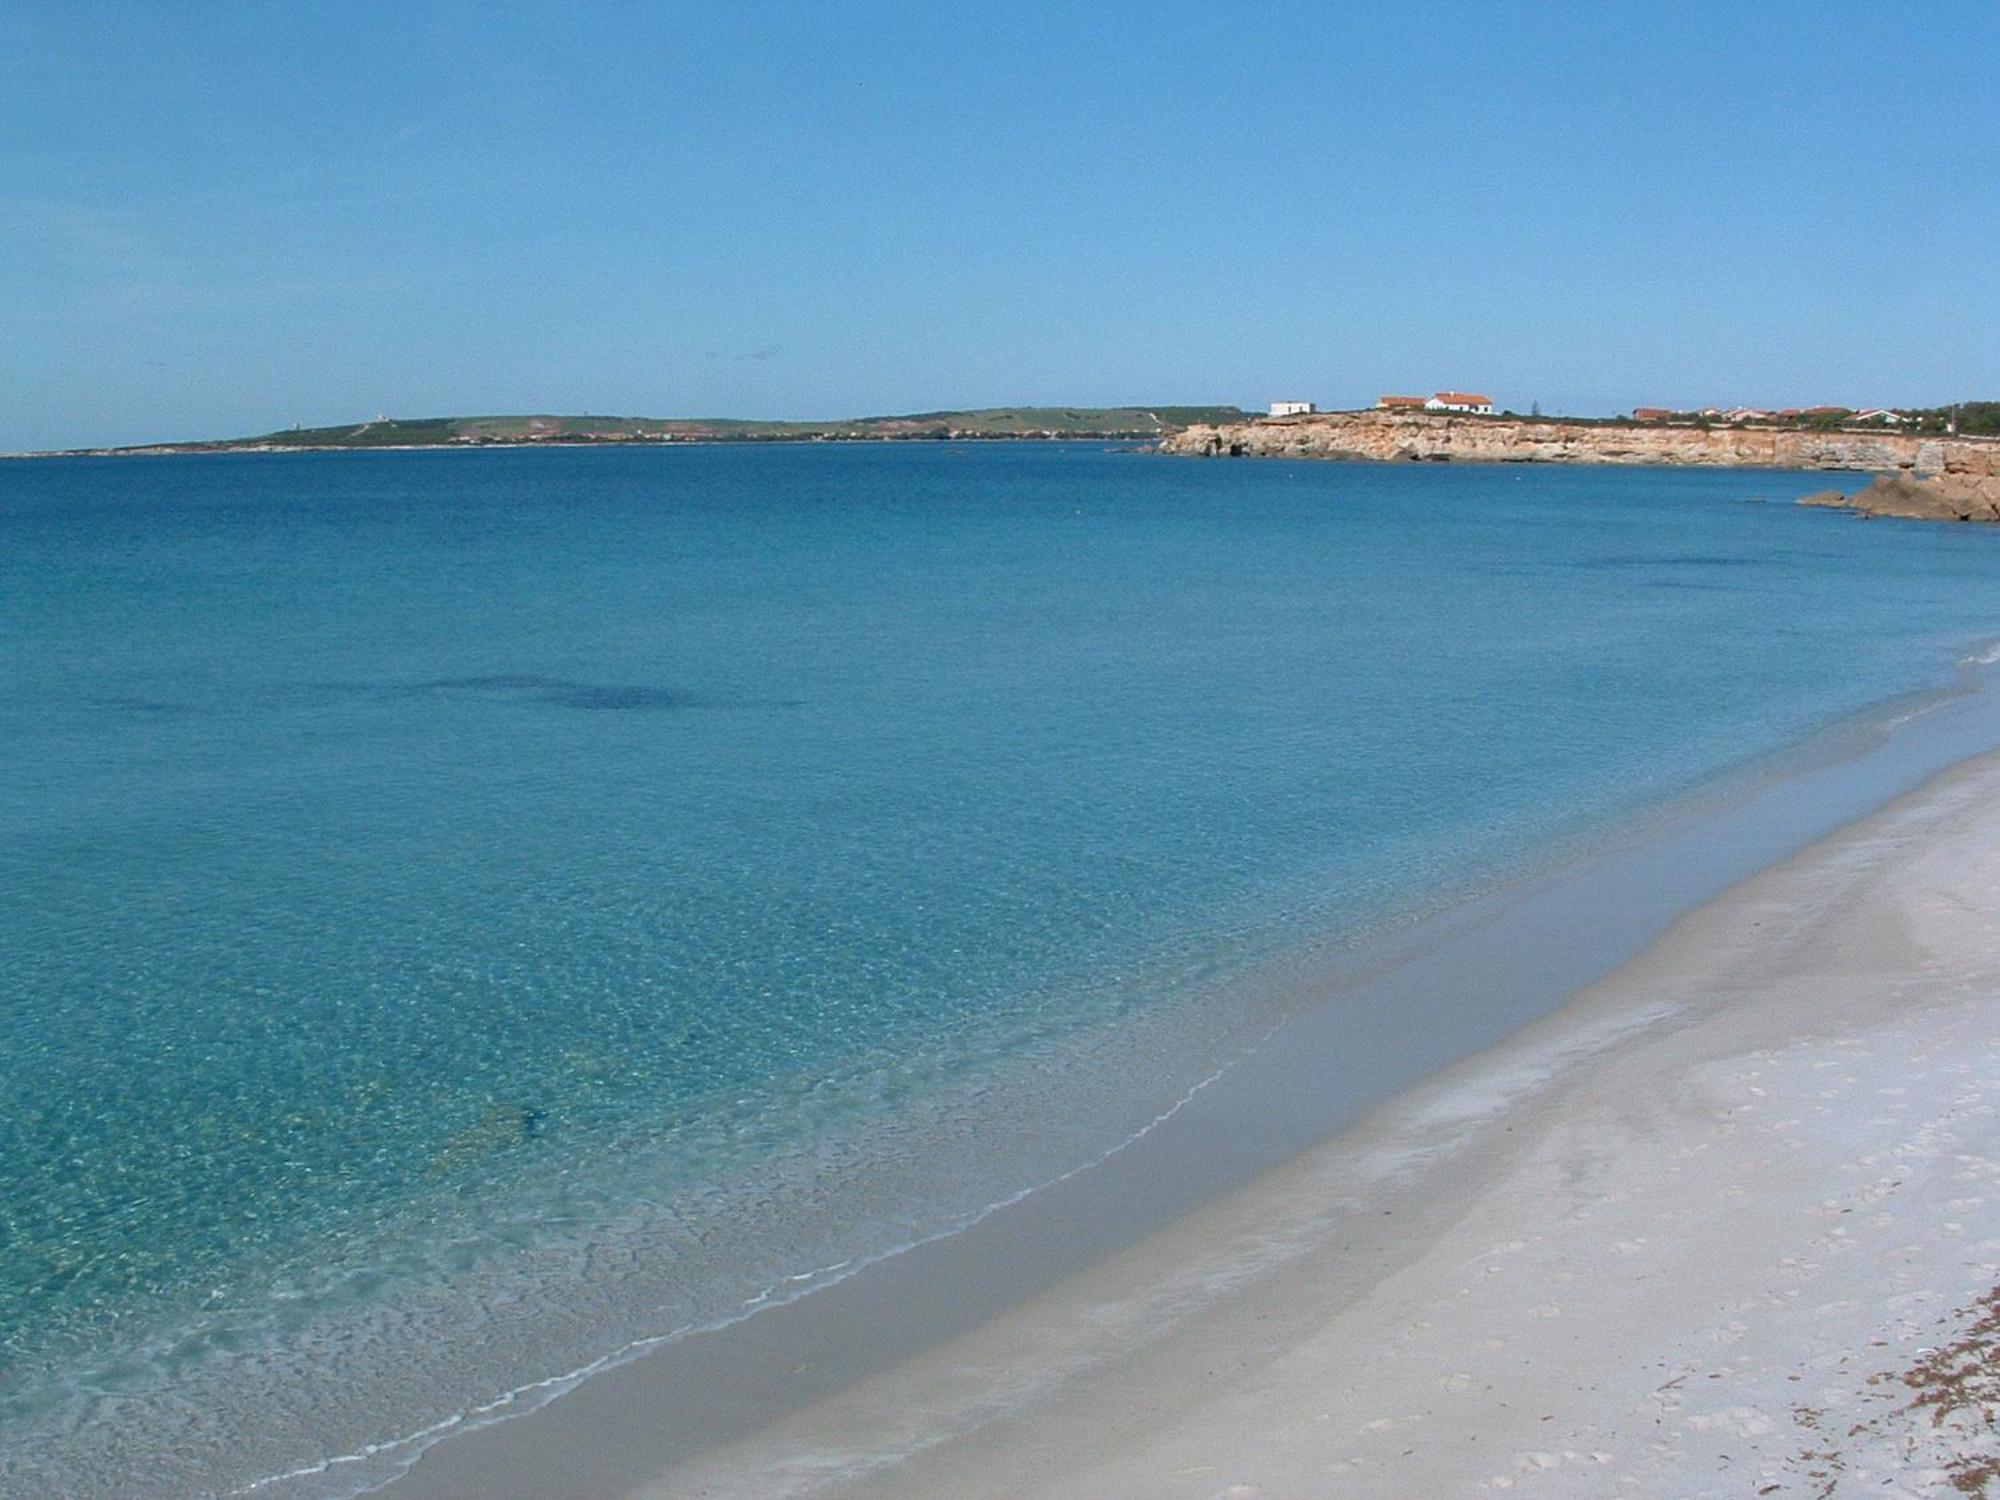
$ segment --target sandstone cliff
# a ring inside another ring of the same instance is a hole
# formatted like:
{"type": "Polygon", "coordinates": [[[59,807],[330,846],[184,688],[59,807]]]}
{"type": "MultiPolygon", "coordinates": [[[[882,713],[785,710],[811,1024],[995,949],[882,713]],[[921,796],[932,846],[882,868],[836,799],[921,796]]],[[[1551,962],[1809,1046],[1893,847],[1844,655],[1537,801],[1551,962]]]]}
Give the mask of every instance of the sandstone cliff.
{"type": "MultiPolygon", "coordinates": [[[[1915,484],[1896,491],[1889,514],[2000,520],[2000,443],[1995,440],[1770,428],[1632,427],[1499,418],[1367,411],[1189,427],[1160,441],[1160,451],[1187,456],[1239,456],[1391,461],[1525,462],[1752,467],[1849,471],[1902,476],[1915,484]]],[[[1814,503],[1841,503],[1875,511],[1867,496],[1890,505],[1891,495],[1871,489],[1858,498],[1813,496],[1814,503]]]]}

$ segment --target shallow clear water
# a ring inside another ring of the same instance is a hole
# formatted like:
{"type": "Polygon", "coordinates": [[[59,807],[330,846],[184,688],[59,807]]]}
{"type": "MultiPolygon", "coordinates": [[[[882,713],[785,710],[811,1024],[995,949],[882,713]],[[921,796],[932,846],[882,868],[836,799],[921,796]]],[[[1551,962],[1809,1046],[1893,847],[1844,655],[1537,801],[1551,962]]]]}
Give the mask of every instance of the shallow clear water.
{"type": "MultiPolygon", "coordinates": [[[[1251,976],[1288,944],[1339,939],[1525,864],[1896,695],[1940,684],[2000,623],[2000,539],[1972,529],[1873,524],[1784,504],[1825,477],[1737,472],[1179,462],[1080,446],[915,444],[57,461],[0,468],[0,1235],[0,1487],[78,1494],[218,1491],[387,1443],[633,1342],[720,1319],[975,1214],[1129,1136],[1274,1016],[1251,976]]],[[[384,1476],[405,1446],[296,1480],[287,1492],[340,1492],[384,1476]]]]}

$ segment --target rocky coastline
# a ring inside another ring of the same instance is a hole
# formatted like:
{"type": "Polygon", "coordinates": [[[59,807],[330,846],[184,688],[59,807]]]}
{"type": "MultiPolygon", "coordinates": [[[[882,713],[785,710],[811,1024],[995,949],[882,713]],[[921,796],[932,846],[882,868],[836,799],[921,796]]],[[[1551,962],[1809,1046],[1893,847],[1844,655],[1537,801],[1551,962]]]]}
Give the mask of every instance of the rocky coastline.
{"type": "Polygon", "coordinates": [[[1830,490],[1807,498],[1807,503],[1850,507],[1866,513],[1924,519],[2000,521],[2000,439],[1750,426],[1699,428],[1368,411],[1189,426],[1160,440],[1157,450],[1171,455],[1202,457],[1262,457],[1379,462],[1478,462],[1750,467],[1856,472],[1883,476],[1856,496],[1830,490]]]}

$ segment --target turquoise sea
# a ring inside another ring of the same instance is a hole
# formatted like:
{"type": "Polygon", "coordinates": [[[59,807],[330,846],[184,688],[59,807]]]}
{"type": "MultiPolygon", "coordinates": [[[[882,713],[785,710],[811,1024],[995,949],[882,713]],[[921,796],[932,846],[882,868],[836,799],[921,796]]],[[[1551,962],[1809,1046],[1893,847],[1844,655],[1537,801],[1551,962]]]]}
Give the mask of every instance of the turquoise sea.
{"type": "Polygon", "coordinates": [[[532,1403],[621,1351],[748,1314],[969,1219],[1116,1147],[1300,1002],[1259,977],[1291,952],[1339,947],[1532,868],[1906,695],[1942,689],[2000,633],[2000,539],[1975,529],[1870,522],[1786,504],[1827,477],[1760,472],[1178,461],[1083,444],[905,444],[54,460],[0,465],[0,1494],[351,1494],[389,1478],[441,1430],[532,1403]]]}

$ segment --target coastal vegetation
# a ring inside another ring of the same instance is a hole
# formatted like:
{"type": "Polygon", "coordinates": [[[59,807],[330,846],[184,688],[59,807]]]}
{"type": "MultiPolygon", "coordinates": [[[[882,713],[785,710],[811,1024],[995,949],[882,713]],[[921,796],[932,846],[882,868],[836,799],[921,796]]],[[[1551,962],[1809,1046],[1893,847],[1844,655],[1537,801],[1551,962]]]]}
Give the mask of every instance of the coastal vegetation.
{"type": "MultiPolygon", "coordinates": [[[[1630,415],[1605,419],[1612,424],[1662,425],[1693,427],[1703,431],[1735,427],[1778,428],[1820,432],[1892,430],[1933,435],[2000,436],[2000,401],[1966,401],[1928,408],[1862,409],[1836,406],[1768,411],[1743,408],[1726,411],[1710,409],[1684,411],[1639,407],[1630,415]]],[[[1554,418],[1560,421],[1576,421],[1572,418],[1554,418]]]]}
{"type": "Polygon", "coordinates": [[[1934,432],[1954,430],[1963,435],[2000,435],[2000,401],[1969,401],[1949,406],[1915,410],[1908,413],[1920,430],[1934,432]]]}

